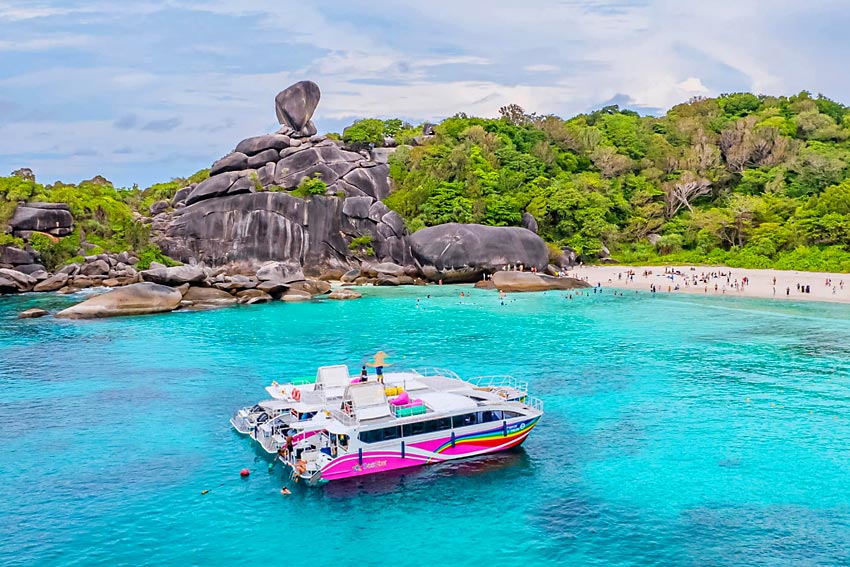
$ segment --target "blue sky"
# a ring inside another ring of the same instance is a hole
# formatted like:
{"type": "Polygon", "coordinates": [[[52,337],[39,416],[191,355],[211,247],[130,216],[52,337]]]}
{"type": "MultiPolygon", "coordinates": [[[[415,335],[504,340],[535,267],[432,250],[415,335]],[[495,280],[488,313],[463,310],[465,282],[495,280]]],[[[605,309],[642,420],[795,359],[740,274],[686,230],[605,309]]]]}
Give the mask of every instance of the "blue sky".
{"type": "Polygon", "coordinates": [[[804,89],[850,103],[850,75],[843,71],[850,47],[843,39],[850,15],[841,1],[731,0],[692,2],[672,0],[436,0],[306,1],[271,0],[146,2],[0,0],[0,176],[20,167],[32,167],[40,182],[74,182],[101,174],[122,186],[149,184],[191,174],[228,152],[243,138],[275,130],[274,94],[297,80],[312,79],[322,88],[322,98],[314,119],[320,131],[337,131],[358,117],[400,117],[416,123],[462,112],[493,117],[501,105],[515,101],[529,111],[570,116],[613,102],[647,112],[658,112],[693,96],[743,90],[772,94],[791,94],[804,89]]]}

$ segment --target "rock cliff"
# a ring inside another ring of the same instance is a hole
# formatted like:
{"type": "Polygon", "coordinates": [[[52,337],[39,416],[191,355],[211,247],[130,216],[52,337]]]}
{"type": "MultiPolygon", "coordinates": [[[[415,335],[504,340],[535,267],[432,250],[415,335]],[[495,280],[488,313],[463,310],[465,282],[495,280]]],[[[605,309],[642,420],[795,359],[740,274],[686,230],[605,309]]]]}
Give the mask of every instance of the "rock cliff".
{"type": "Polygon", "coordinates": [[[208,180],[178,191],[171,203],[175,211],[158,213],[152,225],[154,237],[165,253],[178,261],[216,266],[237,262],[257,267],[267,261],[297,262],[308,273],[329,269],[349,269],[360,264],[353,251],[360,244],[372,252],[377,260],[409,265],[412,260],[404,221],[380,201],[390,193],[387,164],[371,161],[367,154],[344,150],[333,141],[316,135],[311,119],[320,97],[319,87],[310,81],[302,81],[282,91],[275,99],[277,116],[283,127],[275,133],[255,136],[239,142],[233,152],[213,163],[208,180]],[[325,195],[297,196],[290,194],[304,179],[320,178],[327,186],[325,195]]]}
{"type": "Polygon", "coordinates": [[[445,282],[473,282],[481,279],[482,275],[493,273],[507,266],[522,266],[527,269],[545,270],[548,263],[548,250],[543,240],[532,231],[521,227],[497,227],[481,225],[448,223],[419,230],[410,237],[412,253],[425,276],[433,281],[441,279],[445,282]]]}
{"type": "MultiPolygon", "coordinates": [[[[260,302],[278,298],[293,302],[327,294],[331,288],[327,281],[337,280],[356,285],[409,285],[430,282],[474,282],[509,265],[544,271],[548,262],[548,249],[536,232],[536,220],[526,212],[520,228],[449,224],[425,228],[410,236],[402,218],[382,202],[391,192],[387,154],[349,150],[338,142],[316,134],[312,119],[320,98],[319,86],[305,80],[285,89],[275,97],[275,112],[282,127],[276,132],[249,137],[235,145],[234,150],[211,165],[209,178],[179,189],[172,199],[157,201],[148,207],[150,218],[137,212],[137,220],[150,224],[152,238],[167,256],[186,264],[178,267],[154,266],[141,272],[136,269],[139,259],[132,253],[90,255],[82,264],[67,265],[52,275],[46,272],[35,249],[0,246],[0,294],[33,291],[69,292],[93,286],[117,287],[138,284],[126,297],[140,298],[136,304],[120,293],[109,296],[123,301],[115,313],[145,312],[142,299],[153,297],[161,285],[184,289],[181,306],[260,302]]],[[[27,238],[36,230],[60,238],[73,232],[74,222],[67,204],[58,203],[20,203],[9,224],[13,233],[27,238]]],[[[165,306],[154,305],[153,309],[173,310],[175,297],[169,296],[165,306]]],[[[424,127],[423,137],[433,136],[433,128],[424,127]]]]}

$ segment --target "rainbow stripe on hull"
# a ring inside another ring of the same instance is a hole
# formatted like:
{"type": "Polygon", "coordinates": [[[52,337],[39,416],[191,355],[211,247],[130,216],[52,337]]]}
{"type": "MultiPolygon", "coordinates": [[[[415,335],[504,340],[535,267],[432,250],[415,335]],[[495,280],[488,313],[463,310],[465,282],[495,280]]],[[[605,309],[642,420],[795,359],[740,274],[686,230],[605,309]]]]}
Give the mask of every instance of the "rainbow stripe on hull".
{"type": "Polygon", "coordinates": [[[471,433],[434,439],[405,445],[403,457],[401,450],[401,442],[398,443],[398,450],[392,449],[369,451],[363,451],[362,457],[358,454],[348,454],[333,460],[322,469],[320,481],[330,481],[358,477],[371,474],[498,452],[519,446],[523,443],[540,418],[535,417],[514,424],[471,433]]]}

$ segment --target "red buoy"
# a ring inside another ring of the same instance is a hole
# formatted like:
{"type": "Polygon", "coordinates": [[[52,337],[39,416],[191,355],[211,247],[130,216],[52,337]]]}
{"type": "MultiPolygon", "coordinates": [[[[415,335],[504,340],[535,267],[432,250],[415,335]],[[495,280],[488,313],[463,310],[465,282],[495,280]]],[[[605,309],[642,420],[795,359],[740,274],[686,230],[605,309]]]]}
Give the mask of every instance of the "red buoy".
{"type": "Polygon", "coordinates": [[[250,471],[248,468],[244,468],[240,471],[240,475],[243,477],[246,477],[250,475],[250,471]]]}

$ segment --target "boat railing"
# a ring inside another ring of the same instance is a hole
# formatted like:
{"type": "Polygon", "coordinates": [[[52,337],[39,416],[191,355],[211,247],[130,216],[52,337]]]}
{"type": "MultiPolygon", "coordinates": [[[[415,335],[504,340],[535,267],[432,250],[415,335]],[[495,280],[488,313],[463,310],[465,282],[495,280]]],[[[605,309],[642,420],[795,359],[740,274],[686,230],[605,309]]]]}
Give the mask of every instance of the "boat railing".
{"type": "Polygon", "coordinates": [[[524,393],[528,392],[528,381],[519,380],[512,376],[508,375],[494,375],[492,376],[481,376],[468,379],[468,382],[480,388],[491,388],[508,387],[524,393]]]}
{"type": "Polygon", "coordinates": [[[542,399],[529,395],[525,397],[524,402],[525,404],[535,410],[542,412],[544,407],[544,404],[542,399]]]}
{"type": "Polygon", "coordinates": [[[357,424],[357,419],[343,411],[338,409],[331,409],[330,413],[333,418],[337,420],[344,425],[349,426],[353,426],[357,424]]]}
{"type": "Polygon", "coordinates": [[[414,371],[424,377],[434,376],[447,378],[457,380],[461,380],[461,378],[454,372],[450,370],[441,368],[433,367],[426,367],[414,369],[414,371]]]}

